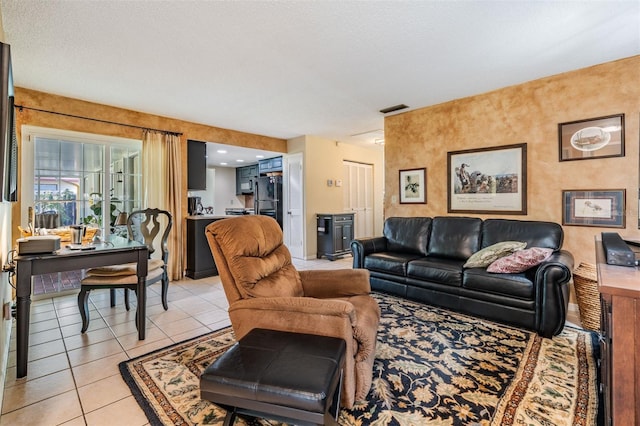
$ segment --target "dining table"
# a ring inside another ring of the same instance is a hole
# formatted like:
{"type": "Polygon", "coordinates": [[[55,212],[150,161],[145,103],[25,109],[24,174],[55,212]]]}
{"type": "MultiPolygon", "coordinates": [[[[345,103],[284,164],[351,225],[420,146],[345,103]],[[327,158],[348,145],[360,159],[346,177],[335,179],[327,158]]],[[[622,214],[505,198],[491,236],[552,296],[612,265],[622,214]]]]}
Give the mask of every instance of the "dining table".
{"type": "Polygon", "coordinates": [[[118,236],[112,236],[106,240],[98,242],[91,242],[78,246],[65,245],[58,250],[46,253],[17,255],[14,259],[16,271],[16,300],[17,379],[27,376],[29,341],[30,310],[32,290],[32,277],[39,275],[85,269],[104,266],[129,263],[136,263],[138,280],[136,292],[137,300],[136,322],[139,340],[145,340],[145,328],[146,307],[144,302],[146,298],[146,278],[148,270],[148,247],[143,243],[118,236]]]}

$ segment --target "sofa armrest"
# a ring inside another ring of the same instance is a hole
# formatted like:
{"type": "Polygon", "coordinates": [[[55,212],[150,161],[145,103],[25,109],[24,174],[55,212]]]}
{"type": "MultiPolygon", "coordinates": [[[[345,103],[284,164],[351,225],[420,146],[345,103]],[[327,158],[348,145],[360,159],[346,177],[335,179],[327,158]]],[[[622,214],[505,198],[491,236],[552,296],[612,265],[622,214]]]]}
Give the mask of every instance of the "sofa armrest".
{"type": "Polygon", "coordinates": [[[344,269],[342,270],[309,270],[299,271],[305,296],[323,299],[327,298],[346,297],[358,295],[369,294],[371,290],[369,279],[369,271],[362,269],[344,269]]]}
{"type": "Polygon", "coordinates": [[[364,258],[369,254],[379,252],[387,251],[387,239],[381,236],[379,237],[372,237],[356,239],[351,242],[351,247],[353,258],[353,269],[364,268],[364,258]]]}
{"type": "Polygon", "coordinates": [[[567,314],[569,298],[569,290],[568,283],[571,278],[574,265],[574,259],[572,254],[565,250],[560,250],[555,252],[544,262],[539,265],[536,270],[535,279],[537,294],[537,300],[536,304],[537,308],[538,326],[539,333],[544,337],[551,337],[559,333],[563,329],[567,314]]]}

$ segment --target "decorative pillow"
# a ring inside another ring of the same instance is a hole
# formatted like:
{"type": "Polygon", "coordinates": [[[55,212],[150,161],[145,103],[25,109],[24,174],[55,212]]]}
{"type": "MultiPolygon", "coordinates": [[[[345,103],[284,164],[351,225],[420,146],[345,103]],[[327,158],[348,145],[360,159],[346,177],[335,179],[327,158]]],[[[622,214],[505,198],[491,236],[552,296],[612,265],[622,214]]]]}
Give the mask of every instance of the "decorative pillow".
{"type": "Polygon", "coordinates": [[[492,263],[487,269],[488,272],[497,273],[519,273],[524,271],[543,262],[553,253],[553,249],[547,248],[534,247],[532,248],[518,251],[510,255],[501,258],[492,263]]]}
{"type": "Polygon", "coordinates": [[[473,254],[466,262],[463,266],[466,268],[486,267],[498,259],[511,254],[526,247],[527,242],[509,241],[505,241],[503,242],[497,243],[480,250],[473,254]]]}

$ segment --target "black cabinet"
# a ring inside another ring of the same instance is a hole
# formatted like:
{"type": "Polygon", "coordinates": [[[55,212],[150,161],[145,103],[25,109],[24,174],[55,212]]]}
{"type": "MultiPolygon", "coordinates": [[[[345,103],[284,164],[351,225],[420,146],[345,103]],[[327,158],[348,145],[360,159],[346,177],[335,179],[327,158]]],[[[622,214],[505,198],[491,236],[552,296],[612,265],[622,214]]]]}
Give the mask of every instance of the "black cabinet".
{"type": "Polygon", "coordinates": [[[240,195],[253,194],[256,180],[258,176],[258,164],[254,165],[236,168],[236,195],[240,195]]]}
{"type": "Polygon", "coordinates": [[[262,175],[273,172],[282,172],[283,168],[283,164],[282,157],[276,157],[268,159],[259,160],[259,173],[262,175]]]}
{"type": "Polygon", "coordinates": [[[317,258],[326,257],[330,260],[334,260],[337,257],[351,252],[350,244],[354,237],[354,213],[343,213],[341,214],[317,214],[317,258]]]}
{"type": "Polygon", "coordinates": [[[188,190],[206,190],[206,143],[192,140],[188,140],[188,162],[187,166],[188,172],[188,190]]]}
{"type": "Polygon", "coordinates": [[[205,234],[206,226],[215,221],[224,217],[187,217],[186,221],[187,229],[187,255],[186,276],[193,279],[198,279],[210,276],[219,275],[205,234]]]}

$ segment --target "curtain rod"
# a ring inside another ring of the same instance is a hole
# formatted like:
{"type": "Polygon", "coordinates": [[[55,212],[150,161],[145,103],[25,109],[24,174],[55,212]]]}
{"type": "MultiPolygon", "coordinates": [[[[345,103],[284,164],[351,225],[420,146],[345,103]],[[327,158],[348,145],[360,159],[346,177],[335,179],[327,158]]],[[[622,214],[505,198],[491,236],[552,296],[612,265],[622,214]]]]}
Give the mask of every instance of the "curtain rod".
{"type": "Polygon", "coordinates": [[[24,109],[53,114],[74,118],[94,121],[103,123],[107,124],[111,124],[134,128],[145,130],[155,131],[178,136],[182,136],[183,133],[151,128],[140,126],[123,123],[121,123],[105,120],[94,118],[86,117],[64,113],[40,109],[21,105],[15,105],[15,108],[17,108],[21,111],[24,109]]]}

